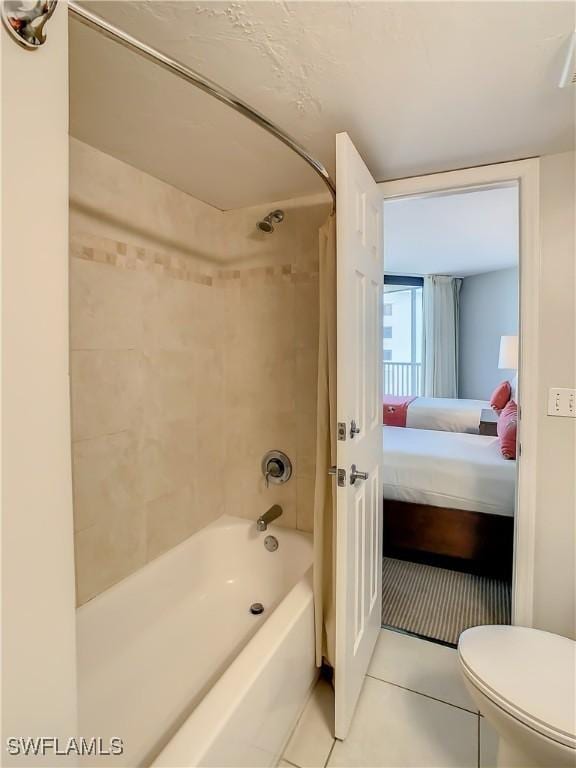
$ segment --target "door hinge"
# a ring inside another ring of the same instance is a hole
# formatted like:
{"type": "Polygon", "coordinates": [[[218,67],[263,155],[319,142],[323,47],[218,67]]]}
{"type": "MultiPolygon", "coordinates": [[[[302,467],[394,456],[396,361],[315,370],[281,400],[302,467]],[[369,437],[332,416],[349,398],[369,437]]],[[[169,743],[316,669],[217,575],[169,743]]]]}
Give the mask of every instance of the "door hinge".
{"type": "Polygon", "coordinates": [[[337,439],[340,441],[345,441],[347,436],[346,422],[338,422],[337,427],[337,439]]]}

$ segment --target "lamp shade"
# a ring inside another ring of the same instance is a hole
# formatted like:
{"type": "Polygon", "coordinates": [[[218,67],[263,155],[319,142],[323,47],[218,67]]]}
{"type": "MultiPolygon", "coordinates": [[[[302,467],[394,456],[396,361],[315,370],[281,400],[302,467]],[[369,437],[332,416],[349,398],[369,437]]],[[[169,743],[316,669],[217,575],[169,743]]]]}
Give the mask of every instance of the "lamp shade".
{"type": "Polygon", "coordinates": [[[501,337],[500,346],[498,368],[503,369],[517,370],[518,364],[518,335],[501,337]]]}

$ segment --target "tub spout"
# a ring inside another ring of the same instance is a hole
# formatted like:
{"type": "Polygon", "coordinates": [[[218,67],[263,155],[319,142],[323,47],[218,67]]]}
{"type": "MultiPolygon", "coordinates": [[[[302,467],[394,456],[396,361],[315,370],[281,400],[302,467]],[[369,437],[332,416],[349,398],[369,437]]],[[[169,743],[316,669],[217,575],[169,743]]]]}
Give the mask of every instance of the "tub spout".
{"type": "Polygon", "coordinates": [[[268,524],[270,523],[281,515],[282,515],[282,508],[276,504],[271,507],[262,515],[256,520],[257,530],[262,532],[267,530],[268,524]]]}

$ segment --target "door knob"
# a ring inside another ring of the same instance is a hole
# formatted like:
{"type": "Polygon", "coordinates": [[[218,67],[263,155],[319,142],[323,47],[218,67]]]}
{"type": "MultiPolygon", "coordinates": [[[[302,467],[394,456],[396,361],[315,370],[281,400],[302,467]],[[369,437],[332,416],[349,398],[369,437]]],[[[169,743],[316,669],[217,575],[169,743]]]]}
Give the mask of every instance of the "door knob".
{"type": "Polygon", "coordinates": [[[367,480],[370,474],[367,472],[358,471],[355,464],[352,464],[350,472],[350,484],[353,485],[356,483],[356,480],[367,480]]]}

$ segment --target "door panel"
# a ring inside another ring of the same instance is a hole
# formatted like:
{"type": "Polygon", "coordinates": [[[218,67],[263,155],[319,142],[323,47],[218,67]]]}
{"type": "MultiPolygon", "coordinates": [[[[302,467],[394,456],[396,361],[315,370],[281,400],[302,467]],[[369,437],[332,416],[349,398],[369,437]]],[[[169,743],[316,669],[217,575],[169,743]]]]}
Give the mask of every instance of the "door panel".
{"type": "Polygon", "coordinates": [[[336,488],[336,650],[335,689],[336,697],[335,736],[345,739],[381,625],[382,492],[382,384],[381,369],[383,260],[382,237],[382,200],[375,182],[346,134],[338,134],[337,139],[337,412],[338,422],[345,424],[345,439],[338,439],[337,450],[338,468],[345,470],[345,483],[336,488]],[[352,465],[369,476],[352,482],[352,465]],[[353,421],[358,429],[355,434],[351,429],[353,421]]]}

